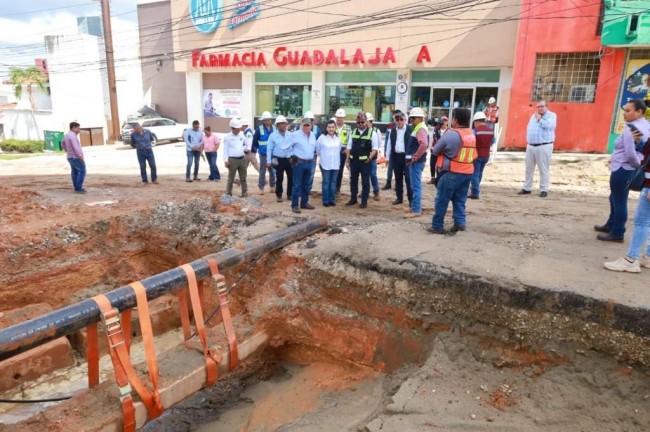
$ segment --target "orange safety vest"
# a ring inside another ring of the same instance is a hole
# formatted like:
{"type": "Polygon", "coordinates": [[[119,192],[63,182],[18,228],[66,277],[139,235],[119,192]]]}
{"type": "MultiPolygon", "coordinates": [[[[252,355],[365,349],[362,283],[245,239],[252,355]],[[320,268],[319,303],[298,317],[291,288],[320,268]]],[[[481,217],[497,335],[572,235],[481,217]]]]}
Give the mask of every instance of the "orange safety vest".
{"type": "MultiPolygon", "coordinates": [[[[450,129],[447,131],[455,131],[460,135],[462,142],[462,146],[457,154],[454,158],[450,159],[446,157],[438,157],[436,164],[439,169],[443,168],[444,159],[449,159],[449,172],[463,174],[473,174],[474,170],[473,162],[477,157],[476,138],[471,128],[450,129]]],[[[442,154],[438,156],[445,156],[442,154]]]]}

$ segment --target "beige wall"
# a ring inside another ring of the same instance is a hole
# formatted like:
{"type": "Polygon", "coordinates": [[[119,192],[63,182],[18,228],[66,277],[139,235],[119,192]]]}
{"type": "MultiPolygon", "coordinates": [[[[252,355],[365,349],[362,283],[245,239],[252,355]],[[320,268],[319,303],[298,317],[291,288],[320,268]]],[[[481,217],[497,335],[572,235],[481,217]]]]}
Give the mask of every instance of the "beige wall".
{"type": "Polygon", "coordinates": [[[138,5],[138,13],[141,66],[143,83],[143,93],[149,96],[151,102],[161,114],[183,123],[187,123],[186,85],[185,74],[174,71],[172,34],[169,30],[171,26],[170,0],[138,5]],[[160,66],[156,65],[156,60],[162,61],[160,66]]]}
{"type": "MultiPolygon", "coordinates": [[[[262,68],[240,67],[228,67],[227,71],[254,70],[309,70],[320,69],[331,70],[459,68],[489,68],[512,67],[517,27],[517,20],[498,21],[519,14],[519,0],[505,0],[479,5],[466,12],[456,11],[453,17],[445,18],[438,14],[425,19],[409,19],[387,24],[386,19],[396,18],[396,12],[387,14],[387,10],[408,10],[408,17],[421,15],[447,2],[406,0],[400,1],[379,0],[372,2],[356,0],[333,5],[331,0],[305,0],[291,3],[285,7],[271,3],[266,8],[263,1],[260,15],[255,19],[232,30],[227,30],[227,21],[231,14],[236,0],[224,0],[226,11],[219,27],[214,34],[202,34],[195,29],[189,17],[188,0],[171,2],[173,26],[173,45],[176,56],[175,67],[177,71],[198,71],[191,65],[191,51],[209,47],[223,47],[205,49],[203,53],[244,53],[252,50],[265,52],[267,66],[262,68]],[[273,51],[279,46],[285,46],[291,50],[313,50],[346,49],[350,58],[355,48],[361,48],[368,58],[379,48],[393,47],[397,63],[367,65],[277,66],[272,59],[273,51]],[[318,31],[318,26],[343,24],[353,16],[368,16],[379,14],[379,19],[368,18],[342,28],[318,31]],[[426,45],[431,53],[432,62],[420,64],[415,61],[421,45],[426,45]],[[415,5],[419,8],[404,9],[404,5],[415,5]],[[499,23],[486,25],[494,20],[499,23]]],[[[204,71],[223,71],[224,68],[200,68],[204,71]]],[[[468,1],[468,7],[477,3],[468,1]]]]}

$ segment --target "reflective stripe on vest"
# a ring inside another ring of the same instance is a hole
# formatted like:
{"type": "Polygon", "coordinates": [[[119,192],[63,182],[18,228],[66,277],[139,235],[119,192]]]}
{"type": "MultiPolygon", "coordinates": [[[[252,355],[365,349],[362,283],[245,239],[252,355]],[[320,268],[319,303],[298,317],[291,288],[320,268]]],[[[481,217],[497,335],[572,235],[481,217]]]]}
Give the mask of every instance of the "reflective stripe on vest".
{"type": "Polygon", "coordinates": [[[350,159],[362,161],[368,160],[370,155],[372,151],[372,129],[366,129],[361,135],[358,129],[355,129],[350,136],[352,140],[352,148],[350,154],[350,159]]]}
{"type": "Polygon", "coordinates": [[[266,146],[269,138],[271,134],[275,131],[275,127],[271,125],[271,132],[267,131],[264,125],[259,125],[261,126],[258,126],[260,134],[260,137],[258,141],[258,145],[261,146],[266,146]]]}
{"type": "Polygon", "coordinates": [[[337,134],[339,135],[342,147],[346,147],[347,146],[349,138],[351,133],[351,129],[348,125],[344,125],[344,126],[340,128],[337,125],[336,128],[337,134]]]}
{"type": "Polygon", "coordinates": [[[474,170],[473,163],[477,156],[476,143],[476,138],[472,130],[468,128],[462,128],[460,129],[448,129],[455,131],[460,135],[462,143],[460,150],[454,158],[450,159],[447,157],[438,157],[436,164],[438,168],[443,168],[443,164],[445,159],[449,160],[449,171],[453,173],[466,174],[473,174],[474,170]]]}

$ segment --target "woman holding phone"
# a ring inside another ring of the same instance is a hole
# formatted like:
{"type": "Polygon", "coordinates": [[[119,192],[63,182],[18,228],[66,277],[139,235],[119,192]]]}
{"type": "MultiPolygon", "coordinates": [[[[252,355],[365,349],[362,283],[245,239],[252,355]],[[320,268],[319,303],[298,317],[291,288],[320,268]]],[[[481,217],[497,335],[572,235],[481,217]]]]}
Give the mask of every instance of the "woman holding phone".
{"type": "Polygon", "coordinates": [[[628,214],[627,205],[629,191],[627,185],[635,169],[639,166],[642,156],[637,150],[633,133],[635,129],[639,131],[641,138],[639,142],[645,142],[650,136],[650,125],[645,118],[646,106],[644,100],[636,99],[628,102],[623,108],[623,117],[627,124],[621,135],[615,140],[614,149],[611,157],[610,192],[609,200],[610,206],[610,214],[605,224],[594,226],[594,230],[601,233],[597,235],[597,240],[623,243],[626,226],[628,214]]]}

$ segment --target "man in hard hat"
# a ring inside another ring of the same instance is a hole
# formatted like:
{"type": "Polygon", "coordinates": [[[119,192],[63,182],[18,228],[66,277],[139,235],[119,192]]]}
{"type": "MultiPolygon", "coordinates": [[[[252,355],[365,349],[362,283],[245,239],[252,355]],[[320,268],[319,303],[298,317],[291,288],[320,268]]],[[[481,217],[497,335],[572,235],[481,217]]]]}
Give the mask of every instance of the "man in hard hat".
{"type": "Polygon", "coordinates": [[[426,164],[426,156],[428,145],[428,131],[425,122],[426,113],[419,106],[411,109],[409,116],[409,120],[411,121],[412,131],[406,144],[406,152],[405,157],[412,193],[412,198],[410,204],[410,210],[405,217],[416,217],[421,216],[422,182],[422,173],[426,164]]]}
{"type": "Polygon", "coordinates": [[[275,120],[275,131],[269,137],[267,146],[266,161],[268,169],[274,169],[277,175],[277,179],[275,185],[276,202],[283,202],[283,181],[286,173],[287,181],[287,199],[290,199],[293,185],[293,171],[290,159],[292,155],[288,143],[288,139],[291,134],[287,129],[288,123],[286,118],[282,115],[278,115],[275,120]]]}
{"type": "Polygon", "coordinates": [[[303,116],[299,130],[294,131],[288,138],[287,146],[290,150],[293,157],[293,178],[292,201],[291,205],[293,213],[300,213],[302,209],[312,210],[315,208],[309,202],[309,185],[311,174],[311,169],[315,154],[316,142],[315,135],[311,130],[312,125],[311,121],[303,116]]]}
{"type": "Polygon", "coordinates": [[[253,129],[249,127],[249,122],[245,118],[240,119],[242,126],[241,130],[244,135],[246,145],[245,156],[248,165],[253,165],[256,171],[260,172],[260,167],[257,158],[257,148],[253,146],[254,133],[253,129]]]}
{"type": "MultiPolygon", "coordinates": [[[[316,140],[320,137],[321,131],[319,125],[315,124],[315,115],[310,111],[306,111],[303,116],[303,120],[309,120],[312,125],[311,127],[311,131],[314,135],[316,140]]],[[[312,166],[308,188],[311,192],[312,188],[316,170],[317,160],[315,157],[312,162],[312,166]]]]}
{"type": "Polygon", "coordinates": [[[432,224],[427,230],[431,233],[444,234],[444,219],[450,200],[453,206],[453,218],[454,224],[451,229],[452,233],[466,230],[466,221],[465,206],[468,196],[468,191],[474,170],[473,162],[476,157],[476,137],[470,127],[471,111],[465,108],[454,108],[452,112],[452,128],[443,135],[433,148],[433,154],[438,155],[437,164],[439,172],[432,224]]]}
{"type": "Polygon", "coordinates": [[[344,169],[346,165],[346,158],[347,160],[346,151],[352,130],[345,122],[346,113],[344,109],[340,108],[335,112],[336,131],[341,141],[341,158],[336,187],[336,192],[340,193],[344,169]]]}
{"type": "MultiPolygon", "coordinates": [[[[379,153],[379,149],[373,158],[371,164],[371,172],[370,174],[371,184],[373,191],[373,198],[376,202],[380,200],[380,192],[378,179],[377,174],[377,161],[379,153]]],[[[381,147],[381,133],[378,128],[373,126],[374,118],[371,112],[366,112],[367,126],[372,132],[373,147],[380,149],[381,147]]]]}
{"type": "Polygon", "coordinates": [[[386,152],[386,157],[393,168],[395,179],[395,187],[396,199],[391,204],[398,205],[403,203],[404,182],[406,183],[407,195],[410,204],[412,200],[412,193],[409,175],[406,166],[406,145],[410,138],[412,132],[412,128],[406,121],[406,115],[400,111],[396,111],[393,117],[394,121],[394,125],[391,129],[388,138],[388,144],[386,152]]]}
{"type": "Polygon", "coordinates": [[[491,147],[494,142],[494,130],[486,124],[486,116],[484,112],[476,112],[473,118],[474,124],[474,133],[476,137],[476,145],[477,157],[474,161],[474,172],[471,182],[470,199],[479,199],[480,189],[480,182],[481,182],[484,169],[489,159],[491,147]]]}
{"type": "Polygon", "coordinates": [[[241,131],[242,124],[238,118],[232,118],[229,124],[231,130],[224,138],[224,157],[226,168],[229,170],[226,191],[227,195],[232,195],[233,184],[236,176],[238,173],[241,187],[241,197],[247,197],[247,183],[246,178],[248,162],[245,158],[245,150],[246,144],[244,135],[241,131]]]}
{"type": "Polygon", "coordinates": [[[351,196],[350,201],[345,205],[349,206],[357,204],[358,188],[359,175],[361,177],[362,184],[361,201],[360,207],[366,209],[370,191],[370,183],[371,161],[378,151],[377,143],[372,138],[372,131],[368,126],[365,112],[358,112],[356,119],[357,127],[351,132],[346,152],[346,164],[349,168],[350,172],[350,186],[351,196]]]}
{"type": "Polygon", "coordinates": [[[486,125],[494,129],[494,124],[498,123],[499,117],[499,107],[497,106],[497,102],[494,97],[490,97],[488,101],[488,106],[484,109],[483,113],[485,114],[486,118],[486,125]]]}
{"type": "Polygon", "coordinates": [[[272,164],[268,164],[269,160],[267,157],[267,148],[269,136],[274,132],[273,121],[273,117],[270,112],[264,111],[260,117],[262,124],[256,130],[253,137],[253,144],[252,148],[259,154],[260,164],[258,187],[260,191],[260,194],[263,194],[266,183],[266,173],[268,170],[269,176],[269,185],[272,192],[276,185],[275,171],[272,164]]]}

